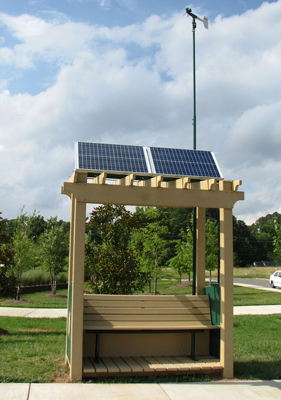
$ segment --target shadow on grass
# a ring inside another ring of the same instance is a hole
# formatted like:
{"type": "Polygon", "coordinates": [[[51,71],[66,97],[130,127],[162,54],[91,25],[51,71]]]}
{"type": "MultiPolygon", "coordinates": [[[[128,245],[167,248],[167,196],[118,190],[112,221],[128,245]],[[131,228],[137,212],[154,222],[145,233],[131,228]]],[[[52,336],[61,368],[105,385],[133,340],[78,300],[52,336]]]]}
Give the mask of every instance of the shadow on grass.
{"type": "Polygon", "coordinates": [[[281,360],[276,361],[263,361],[265,362],[260,361],[238,362],[234,362],[234,374],[235,378],[245,380],[243,379],[254,380],[264,380],[281,379],[281,360]]]}

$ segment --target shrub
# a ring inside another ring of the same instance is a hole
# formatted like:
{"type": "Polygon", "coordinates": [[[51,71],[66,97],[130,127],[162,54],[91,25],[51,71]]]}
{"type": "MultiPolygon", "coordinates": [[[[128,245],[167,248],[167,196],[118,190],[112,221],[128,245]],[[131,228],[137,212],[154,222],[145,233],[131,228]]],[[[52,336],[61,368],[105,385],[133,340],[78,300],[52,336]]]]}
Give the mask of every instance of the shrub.
{"type": "MultiPolygon", "coordinates": [[[[45,285],[49,285],[50,283],[50,275],[47,271],[39,269],[33,269],[23,273],[22,278],[22,286],[30,286],[45,285]]],[[[60,284],[67,283],[68,281],[68,276],[67,272],[62,272],[57,275],[57,283],[60,284]]]]}

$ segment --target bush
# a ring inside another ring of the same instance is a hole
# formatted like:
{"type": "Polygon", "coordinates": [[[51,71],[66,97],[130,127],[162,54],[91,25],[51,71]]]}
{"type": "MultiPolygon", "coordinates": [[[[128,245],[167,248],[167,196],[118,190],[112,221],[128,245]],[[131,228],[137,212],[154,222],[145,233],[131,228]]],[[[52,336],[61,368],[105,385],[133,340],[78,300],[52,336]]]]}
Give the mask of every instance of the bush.
{"type": "Polygon", "coordinates": [[[62,272],[58,274],[57,277],[57,284],[61,284],[68,283],[68,273],[66,272],[62,272]]]}
{"type": "MultiPolygon", "coordinates": [[[[50,274],[46,271],[38,269],[35,269],[24,272],[22,276],[22,286],[30,286],[45,285],[49,285],[50,283],[50,274]]],[[[68,276],[67,272],[62,272],[57,275],[57,284],[66,283],[68,282],[68,276]]]]}
{"type": "Polygon", "coordinates": [[[22,286],[30,286],[41,285],[45,285],[50,283],[50,279],[49,275],[46,271],[37,269],[35,270],[31,270],[27,271],[22,274],[22,286]]]}
{"type": "Polygon", "coordinates": [[[15,298],[16,296],[16,288],[17,280],[15,276],[13,274],[7,275],[4,272],[0,271],[0,297],[6,298],[8,297],[15,298]]]}

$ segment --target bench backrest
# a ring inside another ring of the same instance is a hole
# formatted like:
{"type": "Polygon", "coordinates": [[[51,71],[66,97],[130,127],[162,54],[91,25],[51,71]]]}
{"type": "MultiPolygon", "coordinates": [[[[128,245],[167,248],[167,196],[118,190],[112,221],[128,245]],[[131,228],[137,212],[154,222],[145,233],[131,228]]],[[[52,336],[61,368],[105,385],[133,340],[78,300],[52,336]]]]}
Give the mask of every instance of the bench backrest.
{"type": "Polygon", "coordinates": [[[84,295],[84,329],[127,330],[140,329],[170,330],[197,329],[212,326],[210,307],[209,296],[205,295],[200,296],[186,295],[175,296],[169,295],[84,295]]]}

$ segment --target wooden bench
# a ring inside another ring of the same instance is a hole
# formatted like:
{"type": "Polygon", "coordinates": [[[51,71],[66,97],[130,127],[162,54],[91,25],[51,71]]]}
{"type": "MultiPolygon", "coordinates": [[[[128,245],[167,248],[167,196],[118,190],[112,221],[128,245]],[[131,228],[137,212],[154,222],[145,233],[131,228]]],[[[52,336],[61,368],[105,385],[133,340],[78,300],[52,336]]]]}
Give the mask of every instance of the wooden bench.
{"type": "Polygon", "coordinates": [[[195,333],[207,330],[220,328],[212,324],[210,306],[209,296],[205,295],[199,296],[187,295],[183,296],[161,295],[84,295],[84,325],[83,329],[88,333],[93,333],[96,335],[95,354],[95,361],[99,363],[99,352],[100,334],[113,333],[155,333],[188,332],[192,334],[191,339],[191,358],[195,360],[195,333]]]}

